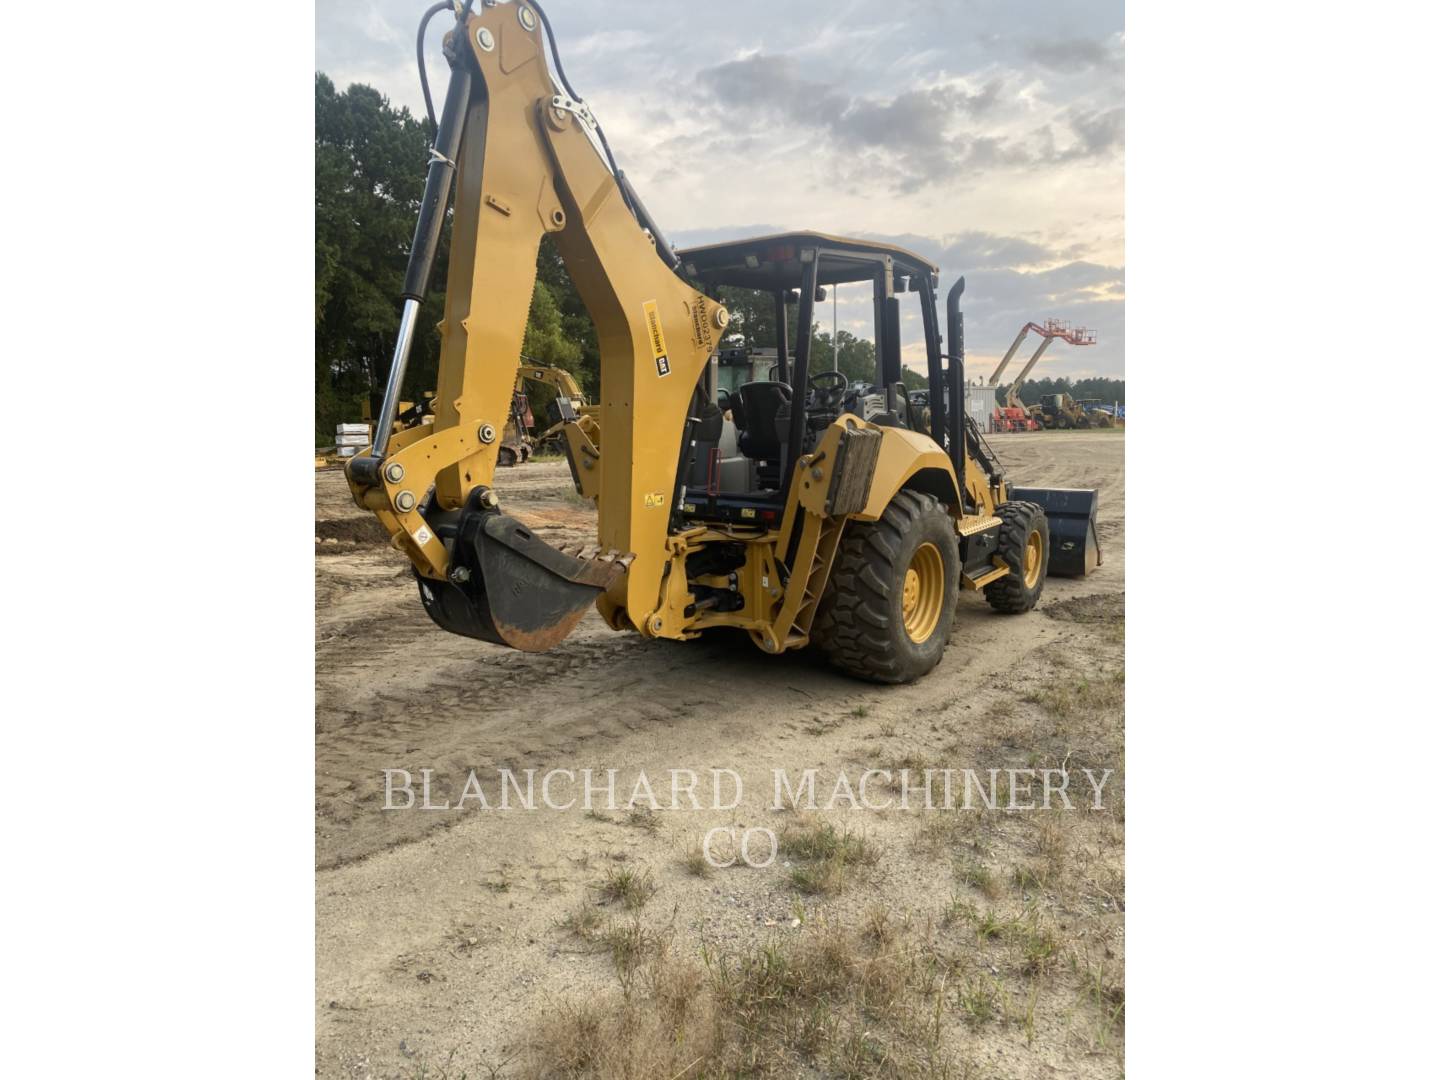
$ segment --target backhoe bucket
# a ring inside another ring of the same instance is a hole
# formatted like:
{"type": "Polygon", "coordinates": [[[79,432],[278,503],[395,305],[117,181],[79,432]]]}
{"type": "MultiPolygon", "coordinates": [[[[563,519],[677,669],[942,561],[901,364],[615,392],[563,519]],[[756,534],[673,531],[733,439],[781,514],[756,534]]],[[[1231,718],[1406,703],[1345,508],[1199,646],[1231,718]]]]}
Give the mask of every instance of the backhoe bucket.
{"type": "Polygon", "coordinates": [[[1048,574],[1056,576],[1081,577],[1103,563],[1096,523],[1098,491],[1094,489],[1067,489],[1011,488],[1008,493],[1010,500],[1034,502],[1042,507],[1048,520],[1050,545],[1048,574]]]}
{"type": "Polygon", "coordinates": [[[436,526],[441,536],[453,532],[449,582],[419,577],[419,587],[423,604],[433,620],[444,630],[525,651],[545,651],[565,638],[599,596],[625,572],[630,558],[613,552],[602,555],[594,548],[570,552],[551,547],[517,520],[496,510],[465,510],[453,526],[436,526]]]}

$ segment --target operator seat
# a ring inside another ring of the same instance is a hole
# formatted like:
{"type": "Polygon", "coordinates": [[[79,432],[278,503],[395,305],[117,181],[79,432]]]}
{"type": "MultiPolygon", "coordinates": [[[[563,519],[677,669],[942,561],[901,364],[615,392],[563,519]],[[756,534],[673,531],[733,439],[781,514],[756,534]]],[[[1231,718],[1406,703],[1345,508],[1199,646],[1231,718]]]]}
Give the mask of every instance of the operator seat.
{"type": "Polygon", "coordinates": [[[777,461],[782,454],[782,443],[778,433],[776,420],[783,406],[789,405],[792,390],[788,384],[777,382],[752,382],[741,385],[737,391],[741,404],[739,412],[731,411],[738,425],[742,427],[738,442],[739,449],[744,456],[753,460],[777,461]]]}

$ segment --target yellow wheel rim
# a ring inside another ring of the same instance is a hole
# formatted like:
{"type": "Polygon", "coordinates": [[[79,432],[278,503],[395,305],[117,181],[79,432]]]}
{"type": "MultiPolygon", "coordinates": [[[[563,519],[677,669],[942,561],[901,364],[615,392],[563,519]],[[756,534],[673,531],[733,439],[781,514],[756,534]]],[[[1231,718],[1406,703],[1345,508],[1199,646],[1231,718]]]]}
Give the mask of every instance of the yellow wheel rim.
{"type": "Polygon", "coordinates": [[[1024,584],[1027,589],[1034,587],[1040,576],[1043,551],[1043,542],[1038,528],[1030,532],[1026,543],[1024,563],[1024,584]]]}
{"type": "Polygon", "coordinates": [[[917,549],[906,571],[902,593],[902,619],[907,636],[915,643],[922,643],[930,638],[939,622],[942,610],[945,587],[944,563],[939,549],[933,544],[926,542],[917,549]]]}

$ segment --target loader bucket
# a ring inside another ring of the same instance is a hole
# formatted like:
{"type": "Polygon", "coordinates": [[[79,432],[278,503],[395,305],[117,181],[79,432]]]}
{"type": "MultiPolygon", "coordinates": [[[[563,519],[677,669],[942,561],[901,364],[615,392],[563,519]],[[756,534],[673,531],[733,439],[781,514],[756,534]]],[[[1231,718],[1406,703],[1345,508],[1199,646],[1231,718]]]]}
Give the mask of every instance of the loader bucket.
{"type": "Polygon", "coordinates": [[[436,529],[443,535],[454,530],[449,581],[418,577],[422,602],[433,620],[444,630],[525,651],[545,651],[565,638],[597,597],[624,573],[630,559],[613,552],[603,556],[592,550],[572,553],[550,546],[517,520],[495,510],[466,509],[452,528],[436,529]]]}
{"type": "Polygon", "coordinates": [[[1094,489],[1067,489],[1011,488],[1008,493],[1010,500],[1033,502],[1041,506],[1047,516],[1050,544],[1048,574],[1057,576],[1080,577],[1092,571],[1103,562],[1097,531],[1096,518],[1098,491],[1094,489]]]}

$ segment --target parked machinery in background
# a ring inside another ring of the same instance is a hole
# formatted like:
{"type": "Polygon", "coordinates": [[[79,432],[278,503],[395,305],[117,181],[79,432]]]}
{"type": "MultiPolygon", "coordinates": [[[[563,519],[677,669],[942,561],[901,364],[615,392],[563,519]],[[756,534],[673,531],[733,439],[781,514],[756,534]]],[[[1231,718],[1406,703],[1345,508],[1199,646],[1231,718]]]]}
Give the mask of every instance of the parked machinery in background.
{"type": "Polygon", "coordinates": [[[1119,422],[1113,405],[1103,402],[1099,399],[1081,399],[1076,403],[1088,419],[1090,426],[1097,428],[1111,428],[1117,426],[1119,422]]]}
{"type": "MultiPolygon", "coordinates": [[[[1054,421],[1053,414],[1048,414],[1039,406],[1026,407],[1019,397],[1019,389],[1055,338],[1076,346],[1095,345],[1096,337],[1094,332],[1084,328],[1072,329],[1068,323],[1048,318],[1043,325],[1028,321],[1021,329],[987,383],[996,392],[997,402],[991,418],[997,431],[1025,431],[1058,426],[1054,421]],[[999,379],[1029,333],[1037,333],[1043,339],[1016,379],[1006,386],[1002,395],[999,389],[999,379]],[[1053,416],[1050,422],[1046,422],[1046,415],[1053,416]]],[[[1072,421],[1062,426],[1066,427],[1078,426],[1072,421]]]]}
{"type": "MultiPolygon", "coordinates": [[[[571,372],[560,367],[536,362],[522,354],[523,363],[517,373],[515,391],[517,395],[525,394],[526,383],[548,386],[555,394],[546,407],[547,429],[532,437],[534,446],[538,449],[553,439],[558,450],[563,443],[560,434],[565,424],[585,417],[596,418],[600,407],[588,403],[577,381],[571,372]]],[[[598,444],[598,427],[592,439],[598,444]]]]}
{"type": "Polygon", "coordinates": [[[1091,424],[1088,414],[1070,394],[1062,393],[1043,395],[1038,404],[1030,407],[1030,415],[1039,421],[1047,430],[1054,429],[1064,430],[1089,428],[1091,424]]]}
{"type": "Polygon", "coordinates": [[[513,467],[528,461],[533,454],[535,443],[532,433],[534,417],[527,397],[517,379],[517,389],[513,390],[508,417],[501,436],[497,456],[497,466],[513,467]]]}

